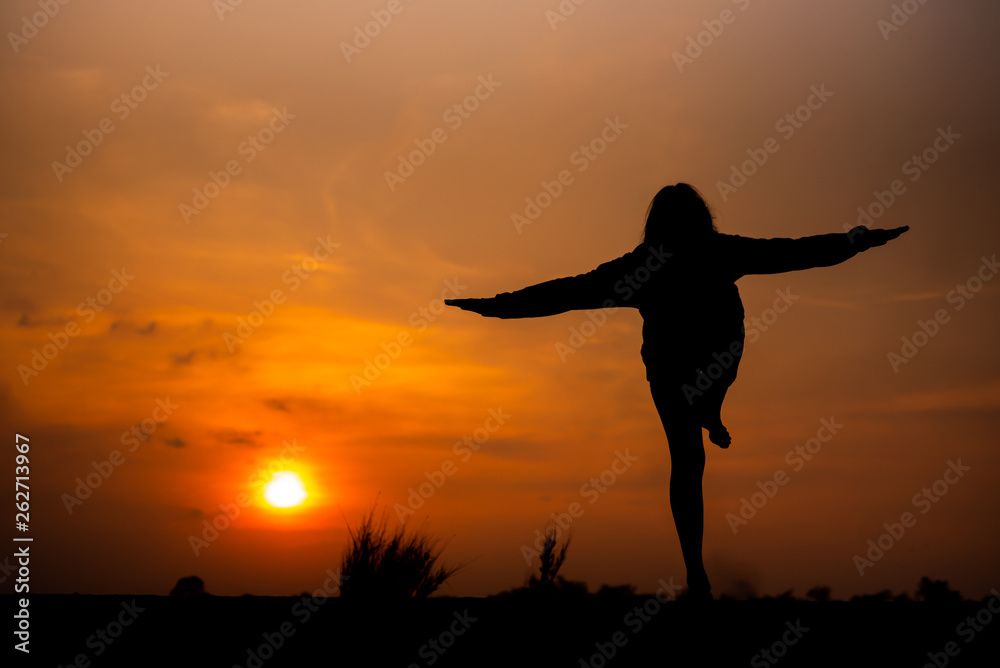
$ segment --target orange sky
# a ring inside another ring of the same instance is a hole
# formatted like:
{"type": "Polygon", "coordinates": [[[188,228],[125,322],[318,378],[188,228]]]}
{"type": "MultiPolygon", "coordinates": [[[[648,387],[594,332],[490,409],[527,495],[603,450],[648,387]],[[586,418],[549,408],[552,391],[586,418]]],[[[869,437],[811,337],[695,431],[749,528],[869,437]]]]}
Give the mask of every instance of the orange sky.
{"type": "Polygon", "coordinates": [[[685,575],[667,503],[668,454],[639,355],[641,318],[622,309],[564,358],[587,313],[506,322],[440,307],[440,298],[486,296],[590,269],[635,247],[649,199],[663,185],[686,180],[703,190],[723,232],[764,237],[840,232],[900,180],[877,226],[912,226],[902,239],[833,268],[740,280],[747,316],[764,318],[723,411],[735,443],[727,452],[708,444],[705,557],[718,593],[743,580],[764,594],[828,583],[838,598],[887,588],[912,591],[922,575],[946,579],[968,596],[980,596],[1000,582],[996,434],[1000,428],[999,281],[969,282],[1000,249],[994,191],[999,176],[997,5],[969,0],[924,5],[893,32],[890,2],[587,2],[559,22],[552,2],[245,2],[223,14],[208,1],[66,3],[36,31],[26,27],[36,2],[5,2],[0,15],[7,42],[3,56],[0,350],[0,420],[7,435],[29,434],[36,592],[166,593],[180,575],[199,574],[214,594],[290,594],[317,587],[339,561],[347,530],[376,499],[391,508],[430,478],[446,478],[412,518],[447,540],[446,562],[470,561],[442,593],[482,596],[521,584],[529,571],[521,552],[551,515],[582,504],[564,575],[592,584],[631,582],[644,592],[685,575]],[[303,508],[277,511],[261,501],[261,473],[283,455],[311,492],[303,508]],[[860,575],[853,559],[907,511],[916,519],[896,545],[860,575]],[[788,482],[735,534],[726,518],[780,470],[788,482]],[[919,326],[943,309],[943,324],[905,365],[889,361],[919,326]],[[112,457],[121,465],[69,513],[65,495],[112,457]],[[224,506],[240,513],[197,554],[189,542],[224,506]],[[843,425],[809,462],[786,455],[816,436],[825,419],[843,425]],[[957,461],[970,468],[934,503],[918,497],[957,461]],[[602,494],[589,484],[627,450],[633,461],[602,494]],[[719,187],[745,159],[768,157],[735,191],[719,187]],[[364,48],[344,49],[374,13],[386,23],[364,48]],[[560,180],[561,193],[537,215],[525,203],[560,180]],[[784,313],[771,317],[777,290],[798,296],[784,313]],[[421,165],[400,172],[400,159],[422,148],[421,165]],[[454,447],[466,438],[483,440],[478,452],[454,447]]]}

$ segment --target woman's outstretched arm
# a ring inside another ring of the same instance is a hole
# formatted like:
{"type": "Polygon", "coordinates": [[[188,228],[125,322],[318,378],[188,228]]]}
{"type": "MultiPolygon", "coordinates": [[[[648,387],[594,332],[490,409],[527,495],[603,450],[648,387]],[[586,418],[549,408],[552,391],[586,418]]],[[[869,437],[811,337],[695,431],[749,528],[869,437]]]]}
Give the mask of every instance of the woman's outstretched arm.
{"type": "Polygon", "coordinates": [[[737,278],[742,275],[779,273],[834,265],[843,262],[857,254],[873,247],[883,245],[907,231],[908,226],[891,229],[869,229],[863,226],[859,226],[846,233],[825,234],[794,239],[781,238],[759,239],[724,235],[724,242],[727,247],[725,262],[731,266],[737,278]]]}
{"type": "Polygon", "coordinates": [[[550,316],[572,310],[594,309],[618,306],[638,306],[637,300],[629,299],[635,292],[625,281],[633,273],[639,253],[638,249],[615,260],[603,264],[590,272],[571,277],[559,278],[511,292],[499,294],[491,298],[453,299],[444,301],[448,305],[454,306],[486,316],[506,319],[550,316]]]}

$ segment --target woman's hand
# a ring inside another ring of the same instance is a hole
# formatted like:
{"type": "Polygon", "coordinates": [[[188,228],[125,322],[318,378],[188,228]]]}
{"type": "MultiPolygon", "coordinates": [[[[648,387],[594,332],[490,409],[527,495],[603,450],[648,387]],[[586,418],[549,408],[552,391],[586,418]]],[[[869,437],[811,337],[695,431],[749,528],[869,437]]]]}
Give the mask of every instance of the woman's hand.
{"type": "Polygon", "coordinates": [[[474,312],[486,317],[500,317],[499,312],[496,307],[494,298],[466,298],[464,299],[446,299],[445,304],[451,306],[455,306],[464,310],[474,312]]]}
{"type": "Polygon", "coordinates": [[[848,238],[854,243],[860,242],[864,250],[877,246],[884,245],[889,241],[898,237],[905,232],[909,230],[908,226],[891,229],[876,229],[870,230],[865,226],[857,226],[848,232],[848,238]]]}

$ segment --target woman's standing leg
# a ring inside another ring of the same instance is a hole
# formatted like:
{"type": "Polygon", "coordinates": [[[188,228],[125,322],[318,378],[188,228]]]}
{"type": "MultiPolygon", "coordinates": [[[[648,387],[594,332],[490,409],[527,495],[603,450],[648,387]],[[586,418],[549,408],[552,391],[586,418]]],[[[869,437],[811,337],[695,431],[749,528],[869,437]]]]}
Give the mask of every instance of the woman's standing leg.
{"type": "Polygon", "coordinates": [[[702,549],[704,526],[704,507],[702,482],[705,465],[705,452],[701,425],[697,416],[684,398],[679,385],[652,381],[650,385],[653,399],[666,433],[671,460],[671,469],[669,491],[671,510],[680,542],[687,573],[687,582],[690,594],[704,598],[710,597],[710,584],[703,564],[702,549]]]}

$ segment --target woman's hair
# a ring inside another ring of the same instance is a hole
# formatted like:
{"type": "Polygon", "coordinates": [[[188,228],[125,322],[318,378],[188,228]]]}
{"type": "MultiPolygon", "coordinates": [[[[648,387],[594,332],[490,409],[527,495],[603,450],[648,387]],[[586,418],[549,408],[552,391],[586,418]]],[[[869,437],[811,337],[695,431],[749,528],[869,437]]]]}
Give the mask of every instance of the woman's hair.
{"type": "Polygon", "coordinates": [[[685,182],[663,187],[654,197],[647,211],[642,243],[661,245],[676,248],[707,240],[717,231],[713,221],[713,214],[697,189],[685,182]]]}

